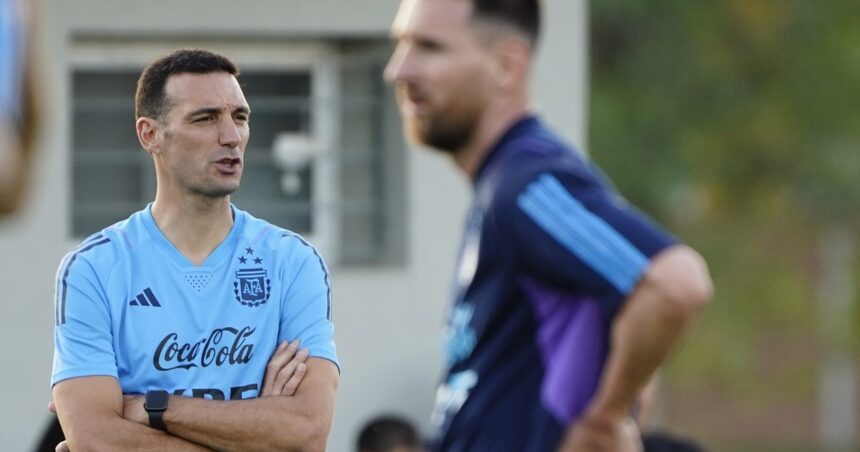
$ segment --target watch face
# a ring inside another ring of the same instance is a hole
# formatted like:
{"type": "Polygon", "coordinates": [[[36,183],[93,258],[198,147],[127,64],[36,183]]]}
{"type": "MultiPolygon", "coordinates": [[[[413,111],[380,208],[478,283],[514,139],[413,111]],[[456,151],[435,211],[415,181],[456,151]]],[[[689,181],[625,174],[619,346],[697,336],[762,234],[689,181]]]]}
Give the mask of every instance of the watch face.
{"type": "Polygon", "coordinates": [[[160,391],[150,391],[146,393],[144,404],[144,408],[148,411],[162,411],[166,410],[168,402],[169,394],[168,392],[159,390],[160,391]]]}

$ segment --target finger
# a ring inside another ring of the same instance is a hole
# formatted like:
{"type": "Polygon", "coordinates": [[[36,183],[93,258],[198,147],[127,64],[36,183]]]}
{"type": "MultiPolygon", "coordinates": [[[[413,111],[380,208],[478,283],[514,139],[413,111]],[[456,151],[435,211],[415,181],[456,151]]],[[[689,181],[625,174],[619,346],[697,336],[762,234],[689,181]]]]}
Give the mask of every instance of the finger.
{"type": "Polygon", "coordinates": [[[275,351],[269,362],[265,374],[262,395],[264,396],[270,393],[273,387],[274,382],[281,369],[291,360],[299,346],[298,339],[291,342],[283,341],[275,351]]]}
{"type": "Polygon", "coordinates": [[[55,414],[57,413],[55,403],[52,401],[50,401],[47,406],[48,411],[55,414]]]}
{"type": "MultiPolygon", "coordinates": [[[[309,350],[306,348],[299,351],[294,359],[288,365],[291,369],[284,368],[279,376],[279,379],[286,379],[281,390],[281,395],[294,395],[306,372],[307,367],[305,363],[309,355],[309,350]]],[[[278,387],[277,382],[274,387],[278,387]]]]}
{"type": "Polygon", "coordinates": [[[290,396],[295,395],[296,390],[306,374],[307,366],[305,363],[299,363],[297,366],[295,371],[292,376],[287,382],[281,394],[290,396]]]}
{"type": "Polygon", "coordinates": [[[261,394],[264,394],[270,391],[276,375],[276,368],[278,371],[277,362],[283,351],[289,347],[292,343],[285,341],[280,343],[267,364],[266,373],[265,371],[263,386],[261,394]]]}
{"type": "Polygon", "coordinates": [[[299,351],[294,358],[283,367],[277,375],[273,385],[272,395],[283,395],[287,383],[293,376],[299,364],[303,364],[306,360],[308,356],[308,350],[305,348],[299,351]]]}

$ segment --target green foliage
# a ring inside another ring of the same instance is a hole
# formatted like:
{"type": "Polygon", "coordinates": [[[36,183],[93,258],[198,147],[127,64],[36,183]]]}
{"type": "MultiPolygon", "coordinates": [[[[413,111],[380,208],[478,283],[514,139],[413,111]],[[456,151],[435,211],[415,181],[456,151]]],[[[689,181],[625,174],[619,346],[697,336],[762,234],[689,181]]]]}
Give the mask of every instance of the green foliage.
{"type": "Polygon", "coordinates": [[[669,216],[665,202],[679,185],[692,180],[704,185],[718,214],[745,213],[771,203],[774,197],[790,196],[795,214],[844,221],[856,221],[860,216],[860,185],[855,180],[860,171],[860,107],[860,3],[849,1],[820,2],[771,0],[709,2],[657,1],[647,2],[609,0],[592,2],[592,154],[615,178],[623,192],[658,215],[669,216]]]}
{"type": "MultiPolygon", "coordinates": [[[[719,2],[600,0],[591,2],[591,141],[589,153],[628,198],[695,247],[708,259],[716,286],[716,299],[669,368],[669,380],[687,389],[720,390],[735,406],[766,405],[778,399],[804,402],[813,422],[818,350],[814,293],[816,277],[815,245],[821,230],[831,224],[860,225],[860,2],[845,0],[814,2],[802,0],[727,0],[719,2]]],[[[742,424],[742,413],[725,413],[742,424]]],[[[860,326],[860,310],[854,312],[855,325],[860,326]]]]}

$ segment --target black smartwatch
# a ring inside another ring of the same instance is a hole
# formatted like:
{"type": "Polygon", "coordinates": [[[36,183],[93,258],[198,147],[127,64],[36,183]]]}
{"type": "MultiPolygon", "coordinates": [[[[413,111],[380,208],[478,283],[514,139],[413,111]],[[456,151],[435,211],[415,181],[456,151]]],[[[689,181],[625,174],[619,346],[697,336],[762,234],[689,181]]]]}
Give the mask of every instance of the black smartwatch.
{"type": "Polygon", "coordinates": [[[167,430],[163,420],[163,412],[168,408],[169,392],[162,390],[155,390],[146,392],[144,403],[144,408],[147,412],[149,416],[149,425],[152,427],[166,432],[167,430]]]}

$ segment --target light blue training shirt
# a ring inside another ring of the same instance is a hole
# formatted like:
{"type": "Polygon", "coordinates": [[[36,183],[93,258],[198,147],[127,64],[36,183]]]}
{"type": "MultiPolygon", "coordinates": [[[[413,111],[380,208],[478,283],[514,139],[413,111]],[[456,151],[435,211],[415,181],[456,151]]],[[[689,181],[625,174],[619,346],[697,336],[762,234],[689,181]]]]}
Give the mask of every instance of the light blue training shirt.
{"type": "Polygon", "coordinates": [[[141,394],[158,388],[179,395],[218,399],[244,399],[258,396],[269,359],[280,342],[299,339],[312,356],[327,359],[338,365],[333,337],[330,282],[326,265],[316,250],[296,234],[277,227],[233,207],[234,224],[227,238],[212,252],[201,266],[192,265],[165,237],[152,218],[151,206],[88,238],[62,260],[56,277],[55,344],[52,384],[81,376],[111,376],[117,378],[125,394],[141,394]]]}

